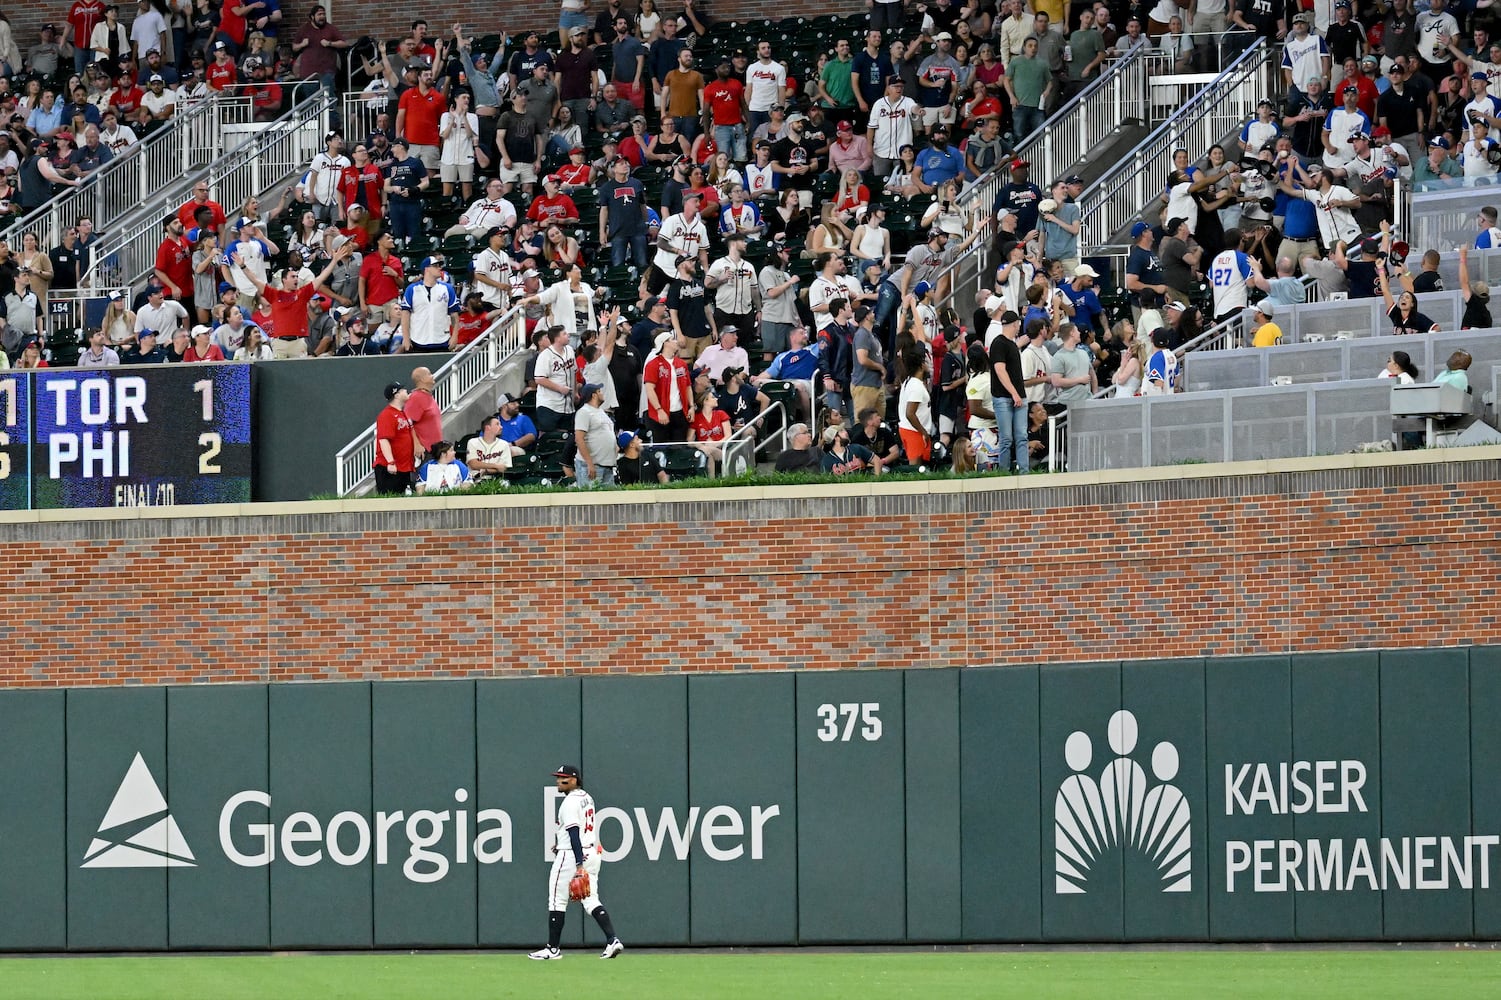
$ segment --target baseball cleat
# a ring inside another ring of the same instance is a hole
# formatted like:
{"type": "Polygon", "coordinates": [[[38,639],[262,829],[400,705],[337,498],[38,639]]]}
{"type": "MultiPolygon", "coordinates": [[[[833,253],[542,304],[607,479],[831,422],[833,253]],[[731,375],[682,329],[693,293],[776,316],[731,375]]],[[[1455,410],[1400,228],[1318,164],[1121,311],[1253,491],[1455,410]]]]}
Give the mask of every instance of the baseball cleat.
{"type": "Polygon", "coordinates": [[[624,944],[617,938],[607,943],[601,955],[601,959],[611,959],[621,954],[624,950],[624,944]]]}
{"type": "Polygon", "coordinates": [[[554,960],[561,959],[562,955],[560,949],[545,946],[529,954],[528,958],[534,960],[554,960]]]}

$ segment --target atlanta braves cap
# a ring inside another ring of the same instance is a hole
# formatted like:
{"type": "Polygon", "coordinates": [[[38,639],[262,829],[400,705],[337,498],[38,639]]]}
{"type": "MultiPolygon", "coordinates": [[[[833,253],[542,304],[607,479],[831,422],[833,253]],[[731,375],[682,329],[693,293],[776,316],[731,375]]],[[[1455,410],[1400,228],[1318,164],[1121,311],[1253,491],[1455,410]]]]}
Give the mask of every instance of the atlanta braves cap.
{"type": "Polygon", "coordinates": [[[581,776],[578,767],[570,764],[563,764],[551,774],[555,777],[571,777],[576,779],[581,776]]]}

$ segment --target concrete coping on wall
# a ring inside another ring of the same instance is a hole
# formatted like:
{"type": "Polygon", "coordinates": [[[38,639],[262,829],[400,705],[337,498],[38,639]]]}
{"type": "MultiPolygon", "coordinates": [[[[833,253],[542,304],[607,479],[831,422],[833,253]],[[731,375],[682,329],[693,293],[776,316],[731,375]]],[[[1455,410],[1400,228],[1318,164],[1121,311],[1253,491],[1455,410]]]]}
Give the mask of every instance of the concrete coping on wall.
{"type": "Polygon", "coordinates": [[[149,520],[165,518],[223,518],[292,515],[523,508],[622,506],[807,499],[811,500],[967,494],[1297,474],[1384,468],[1399,469],[1434,465],[1501,461],[1501,444],[1453,448],[1349,454],[1008,477],[882,480],[873,478],[823,483],[650,490],[471,495],[461,494],[387,499],[365,498],[264,503],[37,510],[0,512],[0,524],[149,520]]]}

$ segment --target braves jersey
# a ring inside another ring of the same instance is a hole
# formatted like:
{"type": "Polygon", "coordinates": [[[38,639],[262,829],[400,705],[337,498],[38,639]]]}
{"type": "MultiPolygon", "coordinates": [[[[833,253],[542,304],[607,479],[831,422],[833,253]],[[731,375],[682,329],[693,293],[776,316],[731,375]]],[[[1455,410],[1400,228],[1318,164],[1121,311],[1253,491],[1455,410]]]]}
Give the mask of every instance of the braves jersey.
{"type": "Polygon", "coordinates": [[[487,248],[473,259],[473,269],[476,276],[483,276],[497,283],[500,287],[477,281],[474,286],[480,293],[483,300],[492,307],[505,308],[509,302],[515,267],[514,262],[504,250],[498,251],[487,248]]]}
{"type": "Polygon", "coordinates": [[[1326,166],[1335,167],[1353,155],[1353,147],[1349,137],[1356,132],[1364,132],[1369,135],[1372,129],[1369,117],[1359,110],[1349,111],[1343,108],[1336,108],[1326,116],[1324,127],[1329,133],[1329,142],[1336,148],[1333,153],[1325,152],[1324,162],[1326,166]]]}
{"type": "Polygon", "coordinates": [[[1248,281],[1253,272],[1250,256],[1238,250],[1225,250],[1213,258],[1210,267],[1210,277],[1213,294],[1215,316],[1220,316],[1243,309],[1247,306],[1248,281]]]}
{"type": "Polygon", "coordinates": [[[1478,249],[1484,249],[1501,248],[1501,228],[1491,227],[1480,232],[1474,242],[1474,247],[1478,249]]]}
{"type": "Polygon", "coordinates": [[[1289,34],[1285,43],[1280,68],[1291,71],[1293,85],[1301,90],[1309,78],[1316,76],[1323,76],[1322,58],[1330,55],[1327,45],[1323,37],[1315,33],[1310,33],[1301,40],[1294,34],[1289,34]]]}
{"type": "Polygon", "coordinates": [[[680,214],[674,214],[668,218],[661,228],[658,236],[659,242],[666,242],[670,249],[658,249],[654,259],[656,266],[670,276],[676,274],[676,257],[681,256],[695,256],[708,245],[708,236],[701,218],[696,216],[690,223],[680,214]]]}
{"type": "Polygon", "coordinates": [[[906,97],[900,97],[895,103],[884,97],[872,105],[868,126],[873,132],[872,155],[885,159],[897,159],[901,146],[911,144],[913,140],[912,117],[917,108],[916,102],[906,97]]]}
{"type": "Polygon", "coordinates": [[[560,805],[555,836],[555,849],[558,855],[571,855],[571,839],[568,832],[570,828],[577,829],[581,845],[586,855],[597,850],[597,838],[595,824],[595,806],[592,797],[580,787],[567,794],[560,805]]]}

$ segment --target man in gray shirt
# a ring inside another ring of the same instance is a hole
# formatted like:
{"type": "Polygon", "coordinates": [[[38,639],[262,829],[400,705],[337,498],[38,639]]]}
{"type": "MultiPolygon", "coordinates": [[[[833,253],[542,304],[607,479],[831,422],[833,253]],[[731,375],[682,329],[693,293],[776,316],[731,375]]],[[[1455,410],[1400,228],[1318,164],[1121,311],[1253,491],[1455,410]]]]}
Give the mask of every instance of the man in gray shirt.
{"type": "Polygon", "coordinates": [[[855,308],[853,316],[856,326],[853,339],[854,355],[851,378],[852,412],[858,414],[872,408],[884,418],[886,397],[883,385],[886,373],[880,340],[874,333],[874,309],[862,304],[855,308]]]}
{"type": "Polygon", "coordinates": [[[1056,391],[1055,400],[1060,403],[1069,404],[1090,398],[1093,393],[1095,383],[1091,355],[1080,347],[1080,334],[1078,328],[1072,324],[1064,324],[1060,331],[1063,346],[1052,357],[1049,366],[1049,381],[1056,391]]]}
{"type": "Polygon", "coordinates": [[[580,397],[583,402],[574,416],[574,434],[577,451],[574,458],[575,482],[581,488],[597,485],[614,485],[618,448],[613,420],[603,409],[604,389],[600,383],[588,383],[581,390],[580,397]]]}
{"type": "Polygon", "coordinates": [[[517,87],[517,91],[525,96],[525,105],[526,113],[536,125],[538,132],[545,134],[549,127],[560,103],[558,90],[550,78],[550,69],[546,63],[539,62],[532,67],[532,77],[524,81],[517,87]]]}
{"type": "Polygon", "coordinates": [[[800,277],[787,271],[792,251],[785,244],[773,241],[769,246],[770,254],[758,277],[758,283],[762,293],[761,322],[760,333],[765,361],[769,361],[789,347],[789,333],[799,322],[796,304],[796,298],[800,277]]]}

